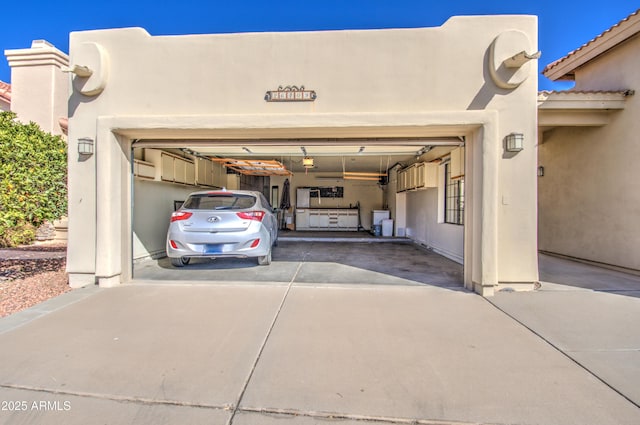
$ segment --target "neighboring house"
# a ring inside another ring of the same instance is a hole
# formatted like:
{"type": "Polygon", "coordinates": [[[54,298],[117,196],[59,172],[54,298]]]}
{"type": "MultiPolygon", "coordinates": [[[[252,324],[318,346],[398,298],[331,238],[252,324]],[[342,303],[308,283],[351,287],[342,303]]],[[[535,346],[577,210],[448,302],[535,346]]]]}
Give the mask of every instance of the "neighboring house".
{"type": "Polygon", "coordinates": [[[10,111],[11,105],[11,85],[0,80],[0,111],[10,111]]]}
{"type": "Polygon", "coordinates": [[[640,168],[638,164],[640,157],[640,98],[636,93],[640,85],[640,15],[637,11],[584,45],[546,67],[542,73],[552,80],[575,80],[575,88],[559,92],[543,92],[539,94],[539,250],[637,271],[640,271],[640,168]]]}

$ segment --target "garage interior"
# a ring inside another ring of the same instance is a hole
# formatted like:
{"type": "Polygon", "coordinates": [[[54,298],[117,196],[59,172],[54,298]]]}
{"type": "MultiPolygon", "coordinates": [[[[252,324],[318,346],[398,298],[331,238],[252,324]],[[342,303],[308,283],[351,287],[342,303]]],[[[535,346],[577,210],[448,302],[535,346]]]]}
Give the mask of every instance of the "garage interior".
{"type": "Polygon", "coordinates": [[[303,139],[297,140],[166,140],[152,139],[134,140],[132,144],[133,204],[132,212],[133,278],[137,280],[172,281],[264,281],[308,284],[323,283],[426,284],[455,288],[463,288],[464,238],[464,136],[430,138],[303,139]],[[223,188],[261,191],[278,211],[279,229],[279,246],[274,249],[272,266],[260,267],[248,259],[225,258],[196,260],[185,269],[175,270],[164,256],[164,245],[170,215],[192,191],[223,188]],[[286,180],[289,184],[289,203],[282,204],[286,180]],[[211,270],[225,270],[212,275],[211,270]],[[302,270],[295,264],[305,263],[302,270]]]}

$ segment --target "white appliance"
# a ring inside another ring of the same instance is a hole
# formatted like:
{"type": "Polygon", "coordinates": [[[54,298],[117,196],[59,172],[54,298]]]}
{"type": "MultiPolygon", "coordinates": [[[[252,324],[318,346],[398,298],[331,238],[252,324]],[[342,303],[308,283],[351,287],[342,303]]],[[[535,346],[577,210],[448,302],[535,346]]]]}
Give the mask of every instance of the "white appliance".
{"type": "Polygon", "coordinates": [[[296,207],[299,208],[309,208],[310,204],[310,189],[301,188],[297,188],[296,197],[296,207]]]}
{"type": "Polygon", "coordinates": [[[383,219],[382,222],[382,236],[385,237],[389,237],[393,236],[393,223],[394,223],[393,219],[383,219]]]}
{"type": "Polygon", "coordinates": [[[378,225],[382,225],[382,220],[387,219],[389,219],[389,211],[387,210],[373,210],[372,213],[372,226],[378,225]]]}

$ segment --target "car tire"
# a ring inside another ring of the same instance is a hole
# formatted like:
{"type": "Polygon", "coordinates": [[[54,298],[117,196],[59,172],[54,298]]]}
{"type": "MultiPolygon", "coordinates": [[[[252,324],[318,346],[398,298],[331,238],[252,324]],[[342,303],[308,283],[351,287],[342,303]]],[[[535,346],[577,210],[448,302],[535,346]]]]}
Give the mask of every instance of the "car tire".
{"type": "Polygon", "coordinates": [[[271,263],[271,251],[270,249],[266,256],[261,256],[257,257],[258,266],[259,265],[270,265],[271,263]]]}
{"type": "Polygon", "coordinates": [[[184,266],[189,264],[190,260],[190,258],[188,257],[181,257],[177,258],[171,258],[171,264],[175,267],[184,267],[184,266]]]}

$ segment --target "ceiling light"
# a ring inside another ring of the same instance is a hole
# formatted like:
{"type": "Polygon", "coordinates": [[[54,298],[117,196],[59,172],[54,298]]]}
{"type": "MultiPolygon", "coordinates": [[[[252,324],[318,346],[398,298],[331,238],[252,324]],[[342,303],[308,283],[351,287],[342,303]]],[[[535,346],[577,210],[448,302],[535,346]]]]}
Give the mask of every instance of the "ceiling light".
{"type": "Polygon", "coordinates": [[[313,158],[309,157],[304,157],[303,160],[303,166],[306,168],[313,168],[314,166],[314,162],[313,158]]]}
{"type": "Polygon", "coordinates": [[[422,155],[423,155],[428,152],[432,149],[432,146],[425,146],[416,152],[416,158],[418,158],[422,155]]]}

